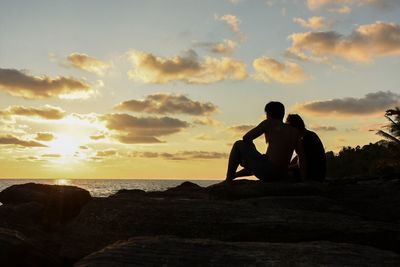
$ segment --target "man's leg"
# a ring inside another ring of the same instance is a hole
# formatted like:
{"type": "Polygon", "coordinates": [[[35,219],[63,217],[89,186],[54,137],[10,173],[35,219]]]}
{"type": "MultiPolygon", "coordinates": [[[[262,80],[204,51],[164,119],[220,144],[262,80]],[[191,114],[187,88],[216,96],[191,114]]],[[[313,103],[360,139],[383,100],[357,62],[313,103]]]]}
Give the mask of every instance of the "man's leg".
{"type": "Polygon", "coordinates": [[[254,174],[249,170],[245,168],[243,168],[243,169],[235,173],[235,178],[243,177],[248,176],[250,176],[254,174]]]}
{"type": "Polygon", "coordinates": [[[235,180],[235,174],[238,167],[240,163],[241,159],[240,146],[242,141],[236,141],[233,145],[229,156],[227,172],[226,179],[226,181],[232,181],[234,178],[235,180]]]}
{"type": "Polygon", "coordinates": [[[226,181],[231,181],[238,177],[247,176],[252,174],[249,170],[245,169],[240,171],[237,174],[236,171],[239,165],[244,161],[244,157],[251,157],[254,153],[254,157],[259,154],[256,149],[253,143],[247,143],[242,140],[240,140],[235,142],[230,153],[228,164],[226,179],[226,181]]]}

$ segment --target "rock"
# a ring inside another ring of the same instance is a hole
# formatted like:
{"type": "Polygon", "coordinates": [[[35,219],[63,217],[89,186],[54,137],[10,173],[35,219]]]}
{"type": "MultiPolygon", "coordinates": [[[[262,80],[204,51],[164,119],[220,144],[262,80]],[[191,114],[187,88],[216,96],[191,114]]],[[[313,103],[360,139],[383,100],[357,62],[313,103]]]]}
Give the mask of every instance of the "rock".
{"type": "Polygon", "coordinates": [[[161,192],[150,192],[148,193],[149,197],[173,197],[177,198],[196,199],[208,198],[208,193],[204,190],[206,189],[194,183],[186,181],[179,185],[175,187],[170,188],[165,191],[161,192]]]}
{"type": "MultiPolygon", "coordinates": [[[[0,193],[0,199],[8,203],[0,207],[0,227],[16,229],[21,232],[44,251],[62,260],[64,266],[68,266],[88,255],[102,249],[120,240],[132,240],[143,248],[153,248],[161,258],[165,249],[177,247],[177,254],[166,254],[167,264],[175,265],[175,259],[180,253],[189,253],[190,257],[182,256],[188,265],[204,265],[221,264],[218,258],[244,260],[243,265],[266,265],[287,260],[281,264],[291,266],[295,263],[289,259],[305,259],[303,266],[313,265],[312,259],[316,253],[322,254],[322,258],[315,257],[317,263],[313,266],[344,264],[341,260],[342,255],[351,266],[360,256],[372,262],[377,261],[382,250],[395,254],[400,252],[400,184],[370,184],[290,183],[267,183],[258,181],[238,180],[230,184],[222,183],[204,188],[188,182],[162,192],[145,192],[141,190],[121,190],[114,195],[107,198],[90,198],[74,207],[76,217],[69,217],[52,228],[44,227],[43,218],[48,218],[48,214],[58,214],[66,208],[60,202],[75,202],[73,192],[82,192],[81,189],[73,190],[30,184],[7,189],[0,193]],[[272,250],[271,261],[265,260],[256,244],[262,244],[264,253],[272,250]],[[198,248],[199,255],[213,255],[217,258],[210,264],[204,256],[198,261],[195,254],[198,248]],[[299,242],[309,249],[302,250],[299,242]],[[235,248],[224,251],[223,246],[235,248]],[[258,256],[262,261],[253,262],[258,256]],[[170,239],[159,236],[175,236],[170,239]],[[53,200],[57,205],[50,205],[53,200]],[[335,252],[339,259],[334,259],[335,252]],[[284,248],[288,243],[288,251],[284,248]],[[271,243],[286,243],[276,245],[271,243]],[[144,236],[148,238],[137,239],[144,236]]],[[[124,260],[125,254],[116,251],[115,264],[124,260]]],[[[147,254],[137,254],[147,264],[147,254]]],[[[83,261],[78,264],[87,264],[83,261]]],[[[393,263],[388,261],[389,266],[393,263]]]]}
{"type": "Polygon", "coordinates": [[[18,204],[32,202],[40,203],[44,209],[44,219],[47,221],[52,223],[57,222],[64,222],[74,217],[79,213],[81,208],[91,199],[90,193],[83,189],[73,186],[49,185],[44,184],[26,183],[28,184],[14,185],[3,190],[0,194],[0,201],[4,204],[18,204]]]}
{"type": "Polygon", "coordinates": [[[73,266],[78,267],[108,267],[131,266],[249,266],[349,266],[399,266],[400,258],[398,254],[369,247],[351,244],[324,242],[278,243],[238,242],[224,242],[212,240],[182,239],[171,237],[138,237],[124,241],[118,242],[86,257],[73,266]]]}
{"type": "Polygon", "coordinates": [[[145,196],[155,198],[186,198],[191,199],[208,198],[209,196],[203,187],[200,186],[191,182],[183,182],[181,185],[174,187],[168,189],[164,191],[160,191],[146,192],[142,190],[135,189],[127,190],[126,189],[120,190],[115,194],[111,197],[123,198],[124,197],[141,197],[145,196]]]}
{"type": "Polygon", "coordinates": [[[299,183],[277,182],[270,183],[261,181],[244,180],[238,180],[231,183],[223,182],[207,187],[206,191],[210,194],[210,197],[218,199],[231,199],[231,200],[247,198],[254,198],[266,196],[283,196],[316,195],[322,194],[323,183],[299,183]]]}
{"type": "Polygon", "coordinates": [[[329,198],[334,199],[342,206],[352,210],[364,218],[370,220],[400,223],[400,184],[382,184],[378,185],[376,184],[372,185],[368,184],[359,185],[353,184],[355,185],[332,185],[326,188],[325,192],[325,196],[329,198]]]}
{"type": "Polygon", "coordinates": [[[137,189],[120,189],[122,190],[118,190],[118,192],[113,195],[115,196],[119,196],[124,195],[133,196],[137,195],[138,196],[142,196],[146,194],[147,193],[143,190],[137,189]]]}
{"type": "Polygon", "coordinates": [[[171,188],[168,189],[167,192],[182,192],[180,191],[187,192],[196,192],[204,190],[202,189],[204,188],[194,183],[186,181],[187,182],[184,182],[178,186],[171,188]]]}
{"type": "Polygon", "coordinates": [[[0,227],[10,228],[18,230],[26,229],[31,228],[36,228],[41,222],[43,215],[43,207],[41,204],[34,202],[27,202],[29,203],[16,204],[12,204],[4,205],[0,206],[0,227]]]}
{"type": "Polygon", "coordinates": [[[60,262],[57,259],[41,250],[36,246],[32,244],[20,233],[16,231],[3,228],[0,228],[0,266],[5,267],[15,267],[19,266],[30,267],[52,267],[61,266],[60,262]]]}
{"type": "MultiPolygon", "coordinates": [[[[400,251],[400,231],[398,224],[386,223],[365,220],[352,211],[340,205],[337,201],[323,196],[301,195],[295,192],[295,188],[304,189],[299,185],[295,185],[294,189],[285,186],[282,193],[276,188],[264,191],[272,195],[255,198],[240,198],[232,201],[211,198],[207,199],[193,199],[174,197],[157,198],[147,194],[140,197],[112,197],[105,199],[95,199],[86,205],[78,216],[67,226],[61,253],[63,257],[74,260],[94,252],[114,242],[136,236],[149,236],[170,235],[183,238],[208,239],[236,242],[295,242],[321,240],[361,244],[394,251],[400,251]],[[283,196],[285,192],[289,192],[293,190],[292,196],[283,196]]],[[[318,193],[324,194],[324,190],[316,190],[312,192],[306,187],[305,194],[318,193]]],[[[248,188],[246,182],[244,190],[248,188]]]]}

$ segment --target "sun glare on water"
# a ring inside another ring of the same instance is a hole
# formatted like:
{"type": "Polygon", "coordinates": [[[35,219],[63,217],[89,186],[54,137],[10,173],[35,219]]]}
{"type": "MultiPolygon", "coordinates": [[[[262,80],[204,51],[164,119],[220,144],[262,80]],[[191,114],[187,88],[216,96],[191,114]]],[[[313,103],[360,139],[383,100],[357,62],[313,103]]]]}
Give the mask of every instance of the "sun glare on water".
{"type": "Polygon", "coordinates": [[[55,180],[54,184],[59,185],[70,185],[70,180],[66,179],[58,179],[56,180],[55,180]]]}

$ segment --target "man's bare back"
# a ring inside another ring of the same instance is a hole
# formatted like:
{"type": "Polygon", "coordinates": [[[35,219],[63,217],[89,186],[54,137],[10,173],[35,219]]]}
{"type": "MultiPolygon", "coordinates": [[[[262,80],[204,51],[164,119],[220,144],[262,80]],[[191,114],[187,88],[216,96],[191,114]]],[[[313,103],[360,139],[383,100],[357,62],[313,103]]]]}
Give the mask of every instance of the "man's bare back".
{"type": "Polygon", "coordinates": [[[299,131],[293,127],[286,124],[276,119],[266,119],[257,126],[244,135],[243,140],[247,142],[250,141],[250,142],[261,135],[264,134],[266,142],[268,146],[266,153],[267,158],[276,166],[282,168],[286,169],[289,165],[293,152],[297,147],[298,142],[300,137],[299,131]]]}

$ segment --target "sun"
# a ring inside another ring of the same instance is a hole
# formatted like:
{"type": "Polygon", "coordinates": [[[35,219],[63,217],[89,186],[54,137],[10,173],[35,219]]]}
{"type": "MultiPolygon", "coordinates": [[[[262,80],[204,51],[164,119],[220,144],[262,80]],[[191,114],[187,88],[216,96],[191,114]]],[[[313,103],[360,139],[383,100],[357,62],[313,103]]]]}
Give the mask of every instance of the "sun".
{"type": "Polygon", "coordinates": [[[57,135],[57,139],[54,140],[48,143],[50,152],[56,154],[58,154],[62,156],[72,156],[79,148],[80,144],[80,140],[72,136],[68,135],[57,135]]]}

